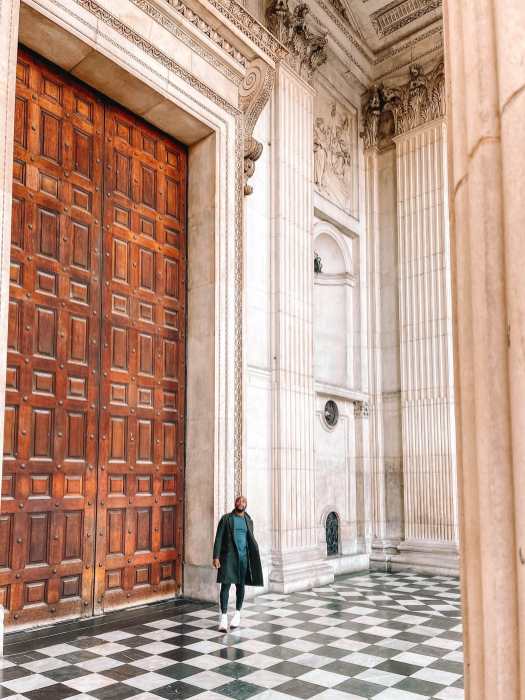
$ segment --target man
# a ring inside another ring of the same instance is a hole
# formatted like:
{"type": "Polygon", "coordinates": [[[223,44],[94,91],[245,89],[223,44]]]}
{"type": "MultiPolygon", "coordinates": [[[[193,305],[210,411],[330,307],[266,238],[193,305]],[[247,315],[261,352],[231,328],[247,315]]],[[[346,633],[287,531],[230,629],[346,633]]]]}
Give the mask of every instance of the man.
{"type": "Polygon", "coordinates": [[[247,501],[244,496],[238,496],[235,501],[235,507],[233,511],[223,516],[218,524],[213,551],[213,565],[217,570],[217,582],[221,583],[220,596],[220,614],[219,631],[227,631],[228,627],[227,612],[230,587],[233,582],[236,586],[236,611],[231,621],[231,628],[239,627],[241,620],[241,610],[244,599],[245,585],[258,586],[263,586],[263,576],[258,546],[253,534],[253,522],[251,518],[246,512],[247,501]]]}

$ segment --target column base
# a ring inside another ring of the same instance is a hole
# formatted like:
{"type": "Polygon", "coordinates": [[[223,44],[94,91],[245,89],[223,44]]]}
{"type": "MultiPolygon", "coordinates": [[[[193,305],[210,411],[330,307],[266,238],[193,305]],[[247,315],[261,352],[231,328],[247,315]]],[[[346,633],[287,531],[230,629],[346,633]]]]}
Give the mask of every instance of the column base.
{"type": "Polygon", "coordinates": [[[186,563],[184,566],[184,573],[183,594],[185,598],[190,598],[196,600],[210,602],[218,602],[218,585],[216,582],[216,571],[209,565],[200,566],[186,563]]]}
{"type": "Polygon", "coordinates": [[[360,572],[367,572],[369,569],[369,553],[357,553],[355,554],[344,554],[327,558],[326,562],[331,568],[335,576],[360,572]]]}
{"type": "Polygon", "coordinates": [[[328,585],[334,581],[334,571],[326,559],[322,558],[318,547],[286,552],[273,552],[272,557],[272,562],[269,579],[269,590],[278,593],[290,593],[328,585]]]}
{"type": "Polygon", "coordinates": [[[446,575],[459,576],[459,551],[457,545],[447,542],[422,541],[412,540],[401,542],[395,547],[390,550],[377,551],[374,545],[371,557],[371,569],[395,572],[396,571],[410,570],[433,575],[446,575]]]}

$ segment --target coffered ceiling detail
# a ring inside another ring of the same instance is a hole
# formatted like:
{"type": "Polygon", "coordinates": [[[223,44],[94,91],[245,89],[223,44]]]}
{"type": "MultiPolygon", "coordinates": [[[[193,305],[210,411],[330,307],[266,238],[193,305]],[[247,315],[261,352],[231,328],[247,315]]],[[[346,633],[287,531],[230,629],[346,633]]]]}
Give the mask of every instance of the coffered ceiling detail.
{"type": "Polygon", "coordinates": [[[402,0],[404,1],[395,0],[382,9],[375,11],[370,16],[371,21],[378,37],[385,37],[401,29],[426,14],[441,7],[441,0],[402,0]]]}

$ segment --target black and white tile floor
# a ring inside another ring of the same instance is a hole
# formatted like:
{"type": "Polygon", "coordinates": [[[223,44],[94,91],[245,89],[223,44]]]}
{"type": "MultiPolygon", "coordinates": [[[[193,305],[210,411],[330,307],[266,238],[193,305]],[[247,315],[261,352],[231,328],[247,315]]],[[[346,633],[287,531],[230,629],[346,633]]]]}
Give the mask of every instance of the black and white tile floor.
{"type": "Polygon", "coordinates": [[[450,577],[403,574],[369,573],[337,579],[333,585],[291,595],[265,594],[245,606],[242,627],[227,634],[218,632],[216,607],[193,604],[150,606],[117,621],[94,624],[87,633],[79,624],[74,631],[54,639],[42,637],[7,645],[6,656],[1,660],[0,697],[15,700],[104,700],[174,698],[283,700],[287,698],[403,700],[460,700],[463,696],[463,661],[458,580],[450,577]]]}

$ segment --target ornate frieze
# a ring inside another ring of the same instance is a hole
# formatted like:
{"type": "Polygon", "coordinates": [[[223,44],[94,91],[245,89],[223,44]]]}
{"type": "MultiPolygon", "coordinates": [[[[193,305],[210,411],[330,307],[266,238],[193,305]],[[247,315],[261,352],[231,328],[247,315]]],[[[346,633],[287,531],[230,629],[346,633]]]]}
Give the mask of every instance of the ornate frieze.
{"type": "Polygon", "coordinates": [[[371,16],[371,21],[379,38],[383,38],[405,27],[420,17],[428,13],[441,7],[441,0],[404,0],[402,1],[396,0],[383,8],[375,12],[371,16]]]}
{"type": "Polygon", "coordinates": [[[262,154],[263,146],[253,136],[253,132],[256,122],[269,98],[274,84],[275,76],[275,70],[261,59],[256,57],[251,63],[239,90],[239,105],[244,115],[244,195],[252,194],[253,188],[247,182],[254,175],[255,163],[262,154]]]}
{"type": "Polygon", "coordinates": [[[310,82],[317,68],[327,61],[326,48],[328,35],[315,33],[306,25],[306,18],[309,12],[309,7],[305,2],[299,3],[291,12],[288,5],[288,0],[273,0],[266,13],[267,20],[269,29],[279,41],[290,51],[285,59],[301,77],[310,82]]]}
{"type": "Polygon", "coordinates": [[[413,64],[409,70],[409,80],[406,84],[399,86],[374,85],[368,91],[362,111],[363,123],[362,134],[364,141],[365,148],[377,146],[379,142],[381,123],[385,114],[392,113],[392,124],[389,136],[397,136],[433,120],[444,116],[446,108],[444,63],[442,58],[431,71],[426,74],[420,64],[413,64]]]}
{"type": "Polygon", "coordinates": [[[218,32],[216,28],[212,26],[196,13],[181,0],[165,0],[169,5],[210,39],[221,48],[243,67],[247,67],[248,59],[243,54],[218,32]]]}
{"type": "Polygon", "coordinates": [[[287,49],[261,24],[253,16],[241,3],[236,0],[207,0],[211,5],[252,41],[275,62],[278,62],[287,55],[287,49]]]}

